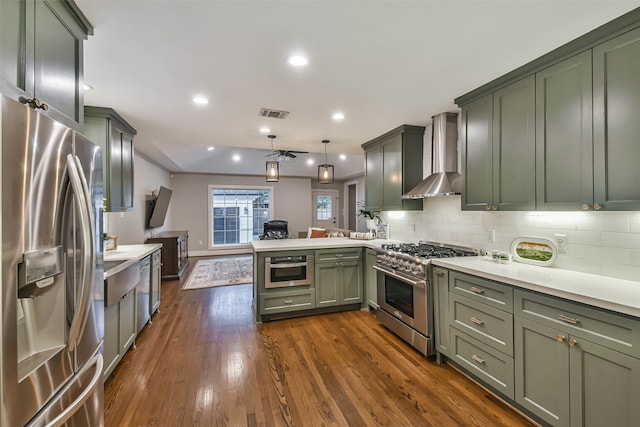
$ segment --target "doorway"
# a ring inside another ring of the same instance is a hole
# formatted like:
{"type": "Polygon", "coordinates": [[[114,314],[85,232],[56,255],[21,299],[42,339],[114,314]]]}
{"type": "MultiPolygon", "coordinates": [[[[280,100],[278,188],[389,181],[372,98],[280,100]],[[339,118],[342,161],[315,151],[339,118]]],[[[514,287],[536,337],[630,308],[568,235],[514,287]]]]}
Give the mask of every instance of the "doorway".
{"type": "Polygon", "coordinates": [[[312,221],[312,226],[320,228],[338,227],[337,219],[338,203],[338,190],[313,190],[312,193],[313,202],[312,221]]]}

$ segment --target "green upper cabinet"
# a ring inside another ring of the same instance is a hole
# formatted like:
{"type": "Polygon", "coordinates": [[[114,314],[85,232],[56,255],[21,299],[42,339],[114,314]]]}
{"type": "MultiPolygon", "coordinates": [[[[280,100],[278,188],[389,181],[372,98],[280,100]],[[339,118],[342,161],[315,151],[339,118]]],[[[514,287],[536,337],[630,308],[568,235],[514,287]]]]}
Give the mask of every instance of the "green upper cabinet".
{"type": "Polygon", "coordinates": [[[121,212],[133,210],[134,162],[134,155],[133,138],[137,132],[126,120],[111,108],[86,106],[85,111],[84,128],[83,133],[94,142],[103,148],[104,191],[106,210],[110,212],[121,212]]]}
{"type": "Polygon", "coordinates": [[[93,33],[93,27],[72,0],[2,0],[0,4],[0,81],[2,93],[14,99],[25,98],[36,98],[49,106],[45,114],[77,130],[82,129],[83,113],[83,41],[93,33]]]}
{"type": "Polygon", "coordinates": [[[640,210],[640,169],[637,164],[640,157],[640,29],[636,29],[593,48],[594,142],[594,209],[615,210],[640,210]]]}
{"type": "Polygon", "coordinates": [[[535,205],[535,79],[531,76],[502,88],[491,94],[486,95],[463,107],[463,151],[462,161],[463,167],[463,184],[462,207],[466,210],[533,210],[535,205]]]}
{"type": "Polygon", "coordinates": [[[640,7],[455,100],[462,109],[462,153],[463,183],[462,206],[463,210],[608,210],[613,211],[640,210],[640,169],[636,166],[640,155],[640,39],[640,7]]]}
{"type": "Polygon", "coordinates": [[[563,61],[536,74],[536,169],[537,208],[541,210],[580,210],[583,204],[593,205],[592,88],[591,51],[587,51],[563,61]]]}
{"type": "Polygon", "coordinates": [[[382,174],[382,150],[380,144],[375,144],[367,149],[365,152],[365,174],[366,178],[365,187],[365,204],[369,209],[380,210],[383,204],[382,199],[381,184],[383,179],[382,174]]]}
{"type": "Polygon", "coordinates": [[[367,208],[377,210],[421,210],[423,206],[423,200],[402,199],[402,195],[406,193],[423,180],[423,149],[425,128],[420,126],[403,125],[362,145],[365,152],[365,204],[367,208]]]}

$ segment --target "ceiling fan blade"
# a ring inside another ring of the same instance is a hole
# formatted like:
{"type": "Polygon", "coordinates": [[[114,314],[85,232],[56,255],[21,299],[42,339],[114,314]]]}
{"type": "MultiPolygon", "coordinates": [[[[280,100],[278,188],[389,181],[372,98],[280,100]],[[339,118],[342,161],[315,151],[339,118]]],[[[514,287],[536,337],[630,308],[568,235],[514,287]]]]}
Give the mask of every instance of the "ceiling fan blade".
{"type": "Polygon", "coordinates": [[[284,155],[291,158],[295,158],[298,157],[294,154],[291,153],[293,152],[287,151],[284,155]]]}

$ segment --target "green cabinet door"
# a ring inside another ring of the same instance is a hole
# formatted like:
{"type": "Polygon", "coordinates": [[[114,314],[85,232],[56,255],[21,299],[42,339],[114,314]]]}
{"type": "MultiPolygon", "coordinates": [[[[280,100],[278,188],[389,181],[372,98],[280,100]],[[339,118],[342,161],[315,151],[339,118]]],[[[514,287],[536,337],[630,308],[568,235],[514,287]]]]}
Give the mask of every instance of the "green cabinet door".
{"type": "Polygon", "coordinates": [[[593,205],[593,165],[592,120],[592,78],[591,51],[586,51],[559,63],[536,74],[536,178],[537,190],[536,201],[538,210],[562,210],[573,211],[580,210],[584,204],[593,205]]]}
{"type": "Polygon", "coordinates": [[[640,168],[638,164],[640,154],[640,29],[636,29],[593,48],[593,91],[594,165],[594,209],[619,210],[640,210],[640,168]]]}
{"type": "Polygon", "coordinates": [[[24,40],[22,36],[24,28],[22,23],[26,22],[26,2],[18,0],[4,0],[0,2],[0,92],[17,98],[19,91],[24,91],[25,87],[24,75],[25,76],[23,56],[24,40]]]}
{"type": "Polygon", "coordinates": [[[340,278],[341,271],[339,269],[338,262],[333,262],[316,263],[315,268],[316,303],[316,307],[334,306],[339,304],[341,279],[340,278]]]}
{"type": "Polygon", "coordinates": [[[452,357],[451,350],[451,344],[450,327],[451,319],[449,309],[449,273],[446,269],[438,267],[434,267],[432,281],[433,285],[434,297],[435,344],[436,350],[439,354],[443,354],[448,357],[452,357]]]}
{"type": "Polygon", "coordinates": [[[342,261],[339,265],[341,285],[341,293],[340,304],[348,304],[361,303],[363,300],[363,292],[362,267],[358,259],[351,261],[342,261]]]}
{"type": "Polygon", "coordinates": [[[136,290],[132,290],[119,300],[120,309],[119,341],[121,355],[124,355],[129,348],[134,344],[137,332],[136,315],[136,299],[135,294],[136,290]]]}
{"type": "Polygon", "coordinates": [[[493,153],[492,149],[493,131],[493,94],[488,94],[462,107],[462,166],[463,184],[461,201],[463,210],[485,210],[490,209],[493,203],[493,153]]]}
{"type": "Polygon", "coordinates": [[[104,346],[103,350],[104,362],[104,371],[103,371],[105,378],[108,377],[115,368],[120,358],[120,348],[119,333],[120,317],[119,302],[116,303],[104,308],[104,346]]]}
{"type": "Polygon", "coordinates": [[[364,264],[364,272],[363,276],[365,283],[367,303],[376,310],[379,306],[377,302],[377,271],[373,267],[376,263],[377,254],[375,250],[368,248],[366,250],[364,264]]]}
{"type": "Polygon", "coordinates": [[[132,210],[134,205],[134,196],[133,192],[134,186],[134,155],[133,138],[130,134],[123,132],[121,137],[122,163],[121,171],[122,175],[121,179],[122,183],[122,210],[127,211],[132,210]]]}
{"type": "Polygon", "coordinates": [[[560,331],[517,316],[514,318],[515,390],[515,401],[549,424],[556,426],[570,426],[569,375],[569,346],[567,342],[568,336],[560,331]]]}
{"type": "Polygon", "coordinates": [[[380,144],[376,144],[365,150],[365,204],[368,209],[376,210],[382,208],[382,152],[380,144]]]}
{"type": "Polygon", "coordinates": [[[494,92],[493,97],[493,161],[493,199],[492,206],[496,206],[500,210],[535,210],[535,77],[530,76],[494,92]]]}
{"type": "Polygon", "coordinates": [[[382,143],[381,147],[382,151],[383,165],[383,186],[382,190],[383,198],[383,206],[389,209],[394,208],[402,209],[402,202],[401,198],[402,192],[402,134],[397,134],[388,140],[382,143]]]}
{"type": "Polygon", "coordinates": [[[583,339],[569,337],[570,355],[570,366],[571,426],[577,427],[584,426],[609,426],[626,427],[637,426],[640,421],[640,360],[583,339]]]}

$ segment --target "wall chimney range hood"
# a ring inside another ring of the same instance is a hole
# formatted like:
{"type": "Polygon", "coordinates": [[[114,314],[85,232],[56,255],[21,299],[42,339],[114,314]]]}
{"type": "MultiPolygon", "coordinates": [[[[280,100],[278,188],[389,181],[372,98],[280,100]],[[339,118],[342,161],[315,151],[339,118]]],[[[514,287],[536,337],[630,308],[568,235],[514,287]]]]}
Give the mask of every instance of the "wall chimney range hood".
{"type": "Polygon", "coordinates": [[[402,196],[403,199],[419,199],[427,197],[442,196],[460,194],[462,182],[461,177],[457,170],[458,158],[457,140],[458,138],[457,113],[442,113],[432,117],[433,121],[432,128],[432,174],[427,177],[407,193],[402,196]]]}

